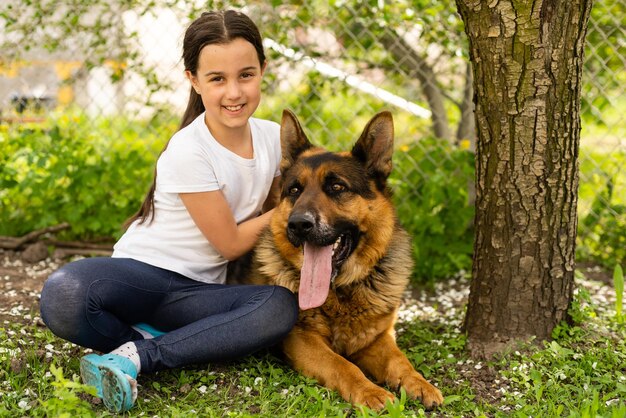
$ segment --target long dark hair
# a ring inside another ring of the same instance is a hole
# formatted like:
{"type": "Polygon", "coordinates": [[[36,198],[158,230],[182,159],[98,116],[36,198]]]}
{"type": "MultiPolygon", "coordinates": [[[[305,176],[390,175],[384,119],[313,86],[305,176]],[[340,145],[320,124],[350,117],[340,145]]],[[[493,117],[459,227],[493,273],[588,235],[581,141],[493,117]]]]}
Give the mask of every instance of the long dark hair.
{"type": "MultiPolygon", "coordinates": [[[[209,44],[226,44],[238,38],[242,38],[252,44],[256,50],[261,68],[263,68],[266,60],[260,33],[254,22],[246,15],[240,12],[232,10],[218,11],[205,12],[190,24],[184,35],[182,60],[186,71],[190,71],[193,75],[197,75],[199,57],[202,49],[209,44]]],[[[156,166],[152,184],[139,210],[125,222],[124,228],[128,228],[135,220],[139,220],[139,224],[146,222],[150,223],[154,217],[154,196],[156,185],[156,166]]],[[[201,97],[191,85],[188,103],[180,124],[179,130],[187,126],[205,110],[201,97]]],[[[161,153],[167,149],[167,142],[161,153]]]]}

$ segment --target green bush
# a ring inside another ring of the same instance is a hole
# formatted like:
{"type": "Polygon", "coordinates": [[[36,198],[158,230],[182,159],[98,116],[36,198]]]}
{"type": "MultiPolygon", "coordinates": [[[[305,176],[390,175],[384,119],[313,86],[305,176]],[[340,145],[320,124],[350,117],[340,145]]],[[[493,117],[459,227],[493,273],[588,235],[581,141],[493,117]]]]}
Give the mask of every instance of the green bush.
{"type": "Polygon", "coordinates": [[[44,123],[30,126],[4,126],[0,133],[0,235],[20,236],[33,230],[65,222],[71,224],[71,230],[63,237],[73,239],[118,238],[122,231],[121,224],[137,209],[151,182],[155,160],[164,143],[176,128],[175,124],[154,120],[142,123],[134,122],[121,118],[92,120],[79,113],[65,114],[50,119],[44,123]]]}
{"type": "Polygon", "coordinates": [[[616,264],[624,264],[626,260],[626,196],[623,192],[626,185],[626,152],[622,151],[605,152],[593,150],[586,150],[580,164],[579,213],[577,259],[582,260],[596,262],[601,264],[609,270],[613,269],[616,264]]]}
{"type": "Polygon", "coordinates": [[[394,170],[390,183],[394,190],[394,196],[400,221],[413,238],[413,254],[416,264],[414,271],[415,280],[424,282],[449,277],[464,269],[470,270],[473,245],[473,227],[474,209],[470,201],[470,190],[474,181],[474,159],[472,153],[458,148],[443,140],[433,139],[426,139],[409,146],[402,146],[394,156],[394,170]]]}
{"type": "Polygon", "coordinates": [[[581,221],[579,227],[579,239],[580,245],[578,251],[578,258],[595,261],[610,269],[617,265],[626,263],[626,205],[615,202],[613,179],[609,177],[604,188],[597,193],[591,205],[591,210],[581,221]]]}

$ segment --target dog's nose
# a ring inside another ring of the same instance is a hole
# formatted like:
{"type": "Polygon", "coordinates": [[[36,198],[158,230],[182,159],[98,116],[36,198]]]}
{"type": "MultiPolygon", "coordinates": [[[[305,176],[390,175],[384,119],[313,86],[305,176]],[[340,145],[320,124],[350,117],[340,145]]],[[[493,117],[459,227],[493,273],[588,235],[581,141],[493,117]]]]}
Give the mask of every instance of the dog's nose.
{"type": "Polygon", "coordinates": [[[313,215],[308,212],[293,214],[289,217],[288,222],[288,227],[289,231],[295,235],[301,238],[305,237],[313,228],[315,224],[315,219],[313,215]]]}

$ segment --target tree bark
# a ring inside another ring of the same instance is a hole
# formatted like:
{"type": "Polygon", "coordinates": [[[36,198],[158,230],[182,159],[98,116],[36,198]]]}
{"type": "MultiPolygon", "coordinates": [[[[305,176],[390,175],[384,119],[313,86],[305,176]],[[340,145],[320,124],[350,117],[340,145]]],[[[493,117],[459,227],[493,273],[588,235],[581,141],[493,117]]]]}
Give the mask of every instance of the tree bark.
{"type": "Polygon", "coordinates": [[[476,150],[476,191],[475,244],[469,302],[464,326],[468,336],[468,348],[475,357],[489,357],[521,341],[549,339],[556,324],[568,318],[567,312],[573,295],[577,220],[578,160],[580,129],[579,108],[584,44],[592,0],[533,0],[455,0],[470,43],[470,57],[473,68],[478,140],[476,150]]]}

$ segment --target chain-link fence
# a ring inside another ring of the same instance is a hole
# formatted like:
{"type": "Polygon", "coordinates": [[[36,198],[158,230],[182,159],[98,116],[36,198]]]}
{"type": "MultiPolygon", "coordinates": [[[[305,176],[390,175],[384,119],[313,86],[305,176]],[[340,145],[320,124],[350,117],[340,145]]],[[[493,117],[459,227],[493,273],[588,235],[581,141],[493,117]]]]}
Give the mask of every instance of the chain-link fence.
{"type": "MultiPolygon", "coordinates": [[[[448,238],[437,243],[448,264],[466,268],[471,246],[471,158],[474,142],[471,81],[465,35],[453,1],[422,0],[389,2],[348,0],[336,2],[210,2],[206,4],[166,1],[69,1],[60,3],[44,0],[22,1],[10,0],[0,7],[2,54],[0,62],[0,106],[3,125],[35,123],[57,112],[80,112],[94,119],[154,120],[160,118],[175,120],[181,116],[189,93],[180,58],[183,30],[193,17],[207,9],[233,7],[247,12],[258,24],[265,39],[269,65],[264,82],[264,99],[256,115],[278,121],[283,107],[295,110],[312,141],[333,149],[345,148],[355,140],[368,119],[383,108],[393,111],[396,129],[396,173],[391,185],[401,191],[400,218],[421,241],[437,234],[448,238]]],[[[580,226],[581,257],[602,258],[603,247],[612,246],[613,258],[624,260],[626,223],[626,110],[626,0],[598,0],[594,10],[589,29],[582,108],[583,126],[581,149],[580,226]],[[613,231],[620,231],[617,236],[606,236],[613,231]]],[[[172,132],[148,122],[144,128],[164,143],[172,132]]],[[[427,274],[438,274],[433,266],[427,274]]]]}

